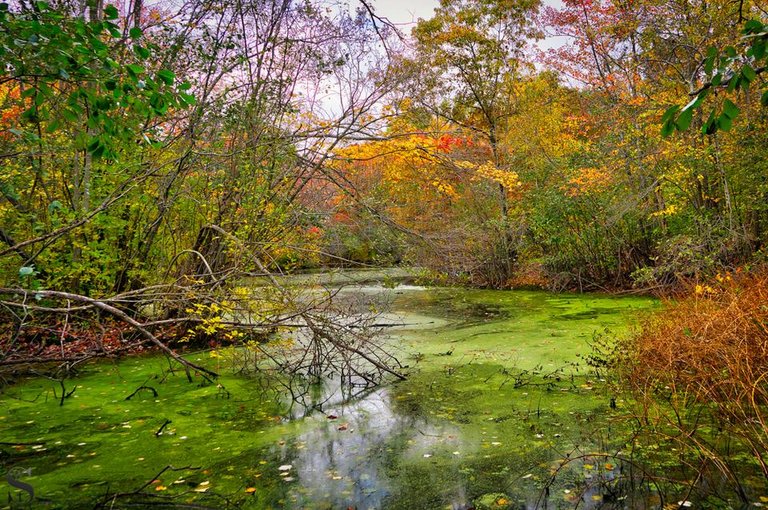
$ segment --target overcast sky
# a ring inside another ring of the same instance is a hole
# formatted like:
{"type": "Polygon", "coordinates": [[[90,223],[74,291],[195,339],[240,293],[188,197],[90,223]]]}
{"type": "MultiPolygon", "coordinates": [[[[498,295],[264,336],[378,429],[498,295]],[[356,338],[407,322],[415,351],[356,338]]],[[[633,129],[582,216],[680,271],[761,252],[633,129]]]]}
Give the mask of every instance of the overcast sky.
{"type": "MultiPolygon", "coordinates": [[[[377,14],[388,19],[406,34],[409,34],[412,27],[419,18],[427,19],[432,17],[434,8],[439,4],[439,0],[375,0],[371,3],[375,8],[377,14]]],[[[543,49],[559,46],[565,42],[563,38],[548,38],[536,44],[543,49]]],[[[562,0],[543,0],[543,5],[547,6],[562,7],[562,0]]]]}
{"type": "Polygon", "coordinates": [[[427,19],[432,17],[433,9],[439,4],[438,0],[378,0],[373,3],[379,16],[385,17],[405,31],[408,32],[411,27],[407,25],[414,23],[419,18],[423,18],[427,19]]]}

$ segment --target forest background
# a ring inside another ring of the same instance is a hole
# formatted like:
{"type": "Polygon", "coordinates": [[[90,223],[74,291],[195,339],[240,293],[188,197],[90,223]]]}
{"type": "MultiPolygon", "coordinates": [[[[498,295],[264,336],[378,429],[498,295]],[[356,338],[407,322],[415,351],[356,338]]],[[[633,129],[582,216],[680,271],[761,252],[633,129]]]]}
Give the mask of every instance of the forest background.
{"type": "MultiPolygon", "coordinates": [[[[623,1],[569,0],[555,7],[532,0],[442,0],[428,19],[419,19],[408,35],[366,2],[249,0],[164,2],[75,0],[0,3],[0,57],[5,64],[0,82],[0,276],[4,323],[4,362],[24,363],[43,338],[60,344],[48,359],[68,360],[64,340],[90,328],[95,311],[137,328],[141,337],[165,349],[158,336],[236,341],[246,330],[264,333],[296,316],[317,326],[323,319],[306,315],[323,304],[294,298],[272,275],[327,267],[418,266],[425,281],[497,288],[541,287],[556,290],[714,291],[713,286],[765,262],[768,215],[763,78],[766,56],[765,10],[760,2],[623,1]],[[254,296],[244,280],[267,275],[271,284],[254,296]],[[563,44],[536,45],[547,36],[563,44]]],[[[318,326],[313,336],[338,349],[340,344],[318,326]]]]}
{"type": "MultiPolygon", "coordinates": [[[[443,1],[431,19],[419,20],[411,36],[399,33],[366,2],[349,8],[310,2],[195,2],[111,5],[83,2],[4,4],[2,54],[6,67],[0,98],[3,169],[0,214],[1,280],[98,297],[138,289],[181,274],[199,274],[203,258],[211,271],[259,271],[250,258],[257,257],[268,268],[290,271],[329,265],[414,265],[427,268],[433,278],[499,288],[532,285],[561,289],[662,288],[763,260],[766,231],[766,182],[760,92],[721,86],[708,99],[721,128],[706,131],[709,109],[691,108],[682,135],[662,137],[662,115],[672,105],[686,103],[712,77],[711,48],[743,51],[744,22],[765,15],[758,2],[567,2],[557,9],[531,1],[443,1]],[[532,43],[546,34],[565,37],[563,46],[541,51],[532,43]],[[225,231],[249,257],[235,254],[216,229],[225,231]],[[740,109],[748,114],[731,123],[740,109]]],[[[722,55],[723,74],[734,63],[722,55]]]]}
{"type": "Polygon", "coordinates": [[[217,374],[176,354],[177,346],[236,344],[260,366],[287,378],[333,374],[367,385],[402,376],[399,362],[361,326],[362,318],[332,309],[335,290],[303,293],[285,285],[278,275],[331,267],[418,266],[425,282],[496,288],[538,287],[553,290],[689,293],[642,324],[634,338],[597,345],[590,362],[613,370],[638,400],[646,427],[655,419],[738,485],[739,478],[699,424],[678,419],[691,409],[711,411],[717,430],[745,445],[763,475],[768,476],[767,312],[768,168],[764,74],[768,58],[765,4],[754,0],[566,0],[556,7],[533,0],[444,0],[408,34],[379,14],[373,1],[296,0],[18,1],[0,5],[0,383],[10,382],[25,369],[47,367],[67,398],[64,382],[87,359],[137,351],[149,342],[199,376],[212,380],[217,374]],[[536,45],[545,37],[558,37],[557,47],[536,45]]]}

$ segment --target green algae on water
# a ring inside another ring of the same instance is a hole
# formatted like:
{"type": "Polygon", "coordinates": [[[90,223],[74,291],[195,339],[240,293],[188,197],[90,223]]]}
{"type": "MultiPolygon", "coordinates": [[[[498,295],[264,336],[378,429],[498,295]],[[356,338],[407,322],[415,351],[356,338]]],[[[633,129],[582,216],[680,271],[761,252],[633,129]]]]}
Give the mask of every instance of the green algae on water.
{"type": "MultiPolygon", "coordinates": [[[[609,407],[610,397],[581,361],[594,334],[625,329],[634,312],[654,306],[652,299],[514,292],[402,287],[381,291],[391,303],[392,311],[405,326],[387,332],[399,342],[399,356],[408,367],[408,381],[361,393],[349,403],[332,399],[307,413],[296,413],[276,389],[258,378],[224,372],[218,386],[200,381],[190,384],[162,358],[139,358],[93,365],[64,384],[75,392],[59,406],[59,384],[38,378],[7,388],[1,398],[2,462],[5,469],[24,468],[23,481],[34,487],[36,496],[54,509],[92,506],[111,494],[124,494],[110,502],[116,509],[130,502],[192,503],[221,508],[466,508],[492,500],[518,506],[535,504],[548,487],[551,499],[564,502],[589,471],[576,462],[553,482],[551,478],[565,452],[606,451],[620,434],[613,431],[621,427],[609,407]],[[129,400],[125,399],[142,385],[158,391],[140,390],[129,400]]],[[[24,507],[27,493],[8,487],[11,508],[24,507]]]]}

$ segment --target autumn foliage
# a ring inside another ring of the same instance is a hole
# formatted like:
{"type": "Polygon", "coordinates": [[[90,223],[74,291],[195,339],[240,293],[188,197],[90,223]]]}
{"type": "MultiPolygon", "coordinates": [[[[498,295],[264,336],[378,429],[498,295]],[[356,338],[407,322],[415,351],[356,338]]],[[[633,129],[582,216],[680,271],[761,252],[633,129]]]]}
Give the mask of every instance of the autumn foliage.
{"type": "Polygon", "coordinates": [[[680,447],[693,449],[714,465],[738,486],[738,481],[730,466],[721,459],[727,455],[719,435],[724,434],[736,439],[738,446],[747,450],[764,475],[768,477],[768,380],[768,272],[764,270],[749,274],[719,275],[710,282],[690,284],[691,296],[672,301],[644,321],[637,336],[627,344],[619,357],[619,367],[626,384],[633,389],[641,406],[642,419],[650,422],[680,447]]]}

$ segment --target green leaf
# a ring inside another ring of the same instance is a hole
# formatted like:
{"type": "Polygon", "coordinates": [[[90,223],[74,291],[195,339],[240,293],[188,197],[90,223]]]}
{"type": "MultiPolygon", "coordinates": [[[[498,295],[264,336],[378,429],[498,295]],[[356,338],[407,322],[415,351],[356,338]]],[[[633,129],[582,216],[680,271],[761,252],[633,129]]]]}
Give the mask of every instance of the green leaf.
{"type": "Polygon", "coordinates": [[[63,209],[62,203],[58,200],[54,200],[49,204],[48,208],[49,214],[53,214],[55,212],[63,209]]]}
{"type": "Polygon", "coordinates": [[[666,122],[673,119],[675,115],[680,108],[680,106],[678,105],[674,105],[666,110],[662,116],[662,122],[666,122]]]}
{"type": "Polygon", "coordinates": [[[711,56],[713,57],[708,57],[705,59],[704,66],[705,73],[708,75],[711,75],[714,68],[715,58],[717,57],[711,56]]]}
{"type": "Polygon", "coordinates": [[[717,131],[717,126],[715,114],[715,110],[711,111],[707,121],[703,125],[701,129],[701,133],[710,135],[713,134],[717,131]]]}
{"type": "Polygon", "coordinates": [[[727,90],[730,92],[737,90],[740,85],[741,78],[741,74],[737,74],[732,77],[730,82],[728,84],[727,90]]]}
{"type": "Polygon", "coordinates": [[[762,38],[754,41],[753,45],[751,49],[752,56],[759,60],[763,59],[766,55],[766,41],[762,38]]]}
{"type": "Polygon", "coordinates": [[[99,145],[96,149],[92,151],[91,155],[95,158],[101,158],[104,154],[107,148],[103,145],[99,145]]]}
{"type": "Polygon", "coordinates": [[[54,119],[54,120],[50,122],[46,128],[46,133],[53,133],[60,129],[60,122],[58,119],[54,119]]]}
{"type": "Polygon", "coordinates": [[[733,119],[724,114],[723,114],[718,117],[717,122],[717,126],[720,130],[725,131],[729,131],[732,126],[733,119]]]}
{"type": "Polygon", "coordinates": [[[107,5],[104,9],[104,14],[106,19],[115,19],[119,17],[119,12],[117,8],[113,5],[109,4],[111,5],[107,5]]]}
{"type": "Polygon", "coordinates": [[[768,91],[764,91],[761,97],[761,105],[764,106],[768,106],[768,91]]]}
{"type": "Polygon", "coordinates": [[[743,33],[747,34],[758,33],[763,32],[763,25],[760,21],[752,19],[753,20],[749,20],[744,24],[743,33]]]}
{"type": "Polygon", "coordinates": [[[694,109],[695,108],[691,107],[683,110],[677,119],[676,124],[678,131],[686,131],[690,126],[694,109]]]}
{"type": "Polygon", "coordinates": [[[749,82],[751,82],[756,78],[757,74],[755,70],[748,64],[745,64],[741,72],[742,77],[749,82]]]}
{"type": "Polygon", "coordinates": [[[146,48],[140,45],[134,45],[133,49],[137,56],[138,56],[142,59],[146,59],[150,57],[150,51],[146,48]]]}
{"type": "Polygon", "coordinates": [[[175,78],[175,74],[169,70],[164,69],[157,72],[157,77],[165,83],[165,84],[170,86],[173,85],[175,78]]]}
{"type": "Polygon", "coordinates": [[[60,111],[65,120],[69,121],[70,122],[75,122],[79,120],[79,114],[75,111],[72,109],[68,108],[64,108],[60,111]]]}
{"type": "Polygon", "coordinates": [[[675,129],[675,125],[674,123],[671,119],[666,121],[662,124],[661,132],[661,136],[665,138],[670,136],[674,131],[675,129]]]}
{"type": "Polygon", "coordinates": [[[129,32],[130,37],[134,39],[136,39],[140,38],[143,34],[142,30],[140,28],[136,27],[132,27],[129,32]]]}
{"type": "Polygon", "coordinates": [[[196,103],[196,99],[194,95],[182,92],[179,92],[179,97],[188,105],[195,105],[196,103]]]}
{"type": "Polygon", "coordinates": [[[728,99],[726,99],[723,104],[723,115],[731,120],[735,119],[738,115],[740,111],[738,107],[734,103],[728,99]]]}
{"type": "Polygon", "coordinates": [[[129,64],[125,67],[130,75],[135,78],[139,75],[144,73],[144,69],[143,67],[136,64],[129,64]]]}

